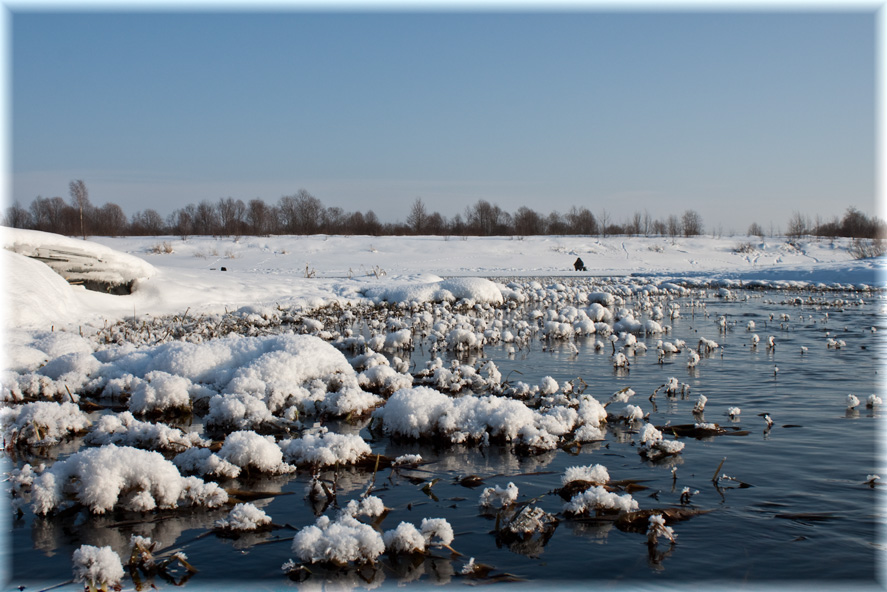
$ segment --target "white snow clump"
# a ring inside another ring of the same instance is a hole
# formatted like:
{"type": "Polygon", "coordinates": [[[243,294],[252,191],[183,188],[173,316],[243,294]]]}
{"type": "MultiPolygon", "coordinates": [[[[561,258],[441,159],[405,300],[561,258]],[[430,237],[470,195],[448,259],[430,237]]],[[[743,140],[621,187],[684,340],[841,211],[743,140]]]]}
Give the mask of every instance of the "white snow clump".
{"type": "Polygon", "coordinates": [[[118,505],[133,511],[150,511],[156,508],[175,508],[181,505],[202,505],[216,508],[228,501],[227,493],[215,483],[207,483],[196,477],[182,477],[174,464],[163,457],[160,453],[112,445],[83,450],[55,464],[34,480],[32,487],[33,512],[44,516],[61,506],[69,494],[95,514],[102,514],[118,505]]]}
{"type": "Polygon", "coordinates": [[[124,576],[124,570],[120,558],[110,546],[98,547],[83,544],[73,552],[72,559],[75,581],[83,582],[93,589],[105,589],[109,586],[117,586],[124,576]]]}

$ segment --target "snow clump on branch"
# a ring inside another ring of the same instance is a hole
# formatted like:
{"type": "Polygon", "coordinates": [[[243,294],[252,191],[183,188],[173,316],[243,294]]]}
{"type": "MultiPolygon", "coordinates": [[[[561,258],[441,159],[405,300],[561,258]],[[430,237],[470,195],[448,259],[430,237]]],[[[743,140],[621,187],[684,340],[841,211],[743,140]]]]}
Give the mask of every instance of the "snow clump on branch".
{"type": "Polygon", "coordinates": [[[44,515],[61,507],[69,495],[95,514],[102,514],[119,506],[128,510],[142,512],[157,508],[169,509],[184,505],[199,505],[217,507],[227,502],[228,494],[215,483],[207,483],[196,477],[182,477],[175,465],[158,453],[111,445],[78,452],[55,464],[34,480],[31,493],[34,513],[44,515]]]}

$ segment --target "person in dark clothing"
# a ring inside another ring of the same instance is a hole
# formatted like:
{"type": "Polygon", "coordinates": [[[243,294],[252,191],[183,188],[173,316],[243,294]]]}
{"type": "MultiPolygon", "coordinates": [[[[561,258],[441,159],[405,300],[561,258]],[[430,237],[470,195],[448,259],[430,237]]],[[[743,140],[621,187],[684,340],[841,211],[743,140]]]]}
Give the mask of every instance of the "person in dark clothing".
{"type": "Polygon", "coordinates": [[[577,258],[577,259],[574,263],[574,269],[577,271],[587,271],[587,268],[586,268],[584,263],[581,258],[577,258]]]}

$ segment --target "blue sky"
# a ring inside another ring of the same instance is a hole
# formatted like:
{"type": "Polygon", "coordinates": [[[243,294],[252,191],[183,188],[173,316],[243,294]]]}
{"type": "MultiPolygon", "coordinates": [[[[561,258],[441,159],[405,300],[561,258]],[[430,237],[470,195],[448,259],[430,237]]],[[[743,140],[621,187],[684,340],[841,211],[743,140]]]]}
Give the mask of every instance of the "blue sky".
{"type": "Polygon", "coordinates": [[[783,227],[794,210],[829,219],[852,206],[875,214],[876,16],[874,11],[707,12],[570,10],[522,12],[516,9],[492,11],[336,11],[70,12],[13,10],[11,21],[11,124],[12,198],[27,206],[36,195],[66,197],[69,180],[84,179],[94,204],[117,202],[128,215],[150,206],[164,215],[188,203],[231,197],[270,202],[304,187],[328,206],[376,212],[383,221],[403,220],[416,197],[449,218],[482,198],[512,212],[525,205],[543,213],[582,205],[622,223],[634,212],[647,210],[654,218],[695,208],[709,230],[744,232],[752,221],[783,227]]]}

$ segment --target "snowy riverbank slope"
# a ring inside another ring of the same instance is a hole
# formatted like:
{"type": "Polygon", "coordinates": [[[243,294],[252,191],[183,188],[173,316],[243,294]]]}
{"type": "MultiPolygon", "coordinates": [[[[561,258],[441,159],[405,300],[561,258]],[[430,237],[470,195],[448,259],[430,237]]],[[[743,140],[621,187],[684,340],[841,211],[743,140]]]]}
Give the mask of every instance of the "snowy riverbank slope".
{"type": "MultiPolygon", "coordinates": [[[[20,329],[48,329],[52,326],[99,324],[128,316],[221,312],[248,306],[319,306],[334,300],[353,302],[381,294],[431,294],[446,287],[443,278],[457,277],[568,276],[643,276],[659,278],[707,278],[785,280],[825,283],[884,285],[884,259],[854,260],[848,250],[850,240],[802,239],[791,243],[784,237],[698,237],[694,238],[561,236],[555,237],[450,237],[288,236],[227,238],[195,237],[184,240],[174,237],[93,238],[86,241],[37,232],[2,229],[5,327],[20,329]],[[133,294],[124,296],[101,294],[70,285],[43,263],[12,252],[14,244],[70,249],[77,246],[79,254],[91,253],[111,269],[129,268],[135,281],[133,294]],[[572,264],[580,256],[588,267],[588,273],[572,272],[572,264]],[[738,252],[741,245],[753,247],[747,252],[738,252]]],[[[449,286],[480,293],[490,289],[450,282],[449,286]]]]}

